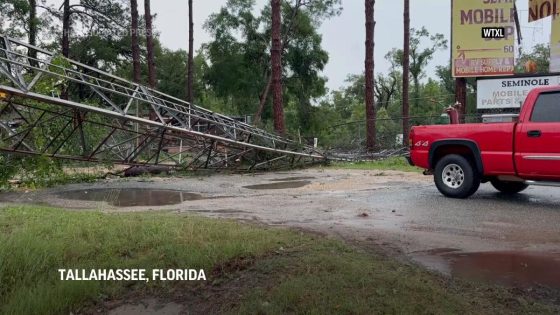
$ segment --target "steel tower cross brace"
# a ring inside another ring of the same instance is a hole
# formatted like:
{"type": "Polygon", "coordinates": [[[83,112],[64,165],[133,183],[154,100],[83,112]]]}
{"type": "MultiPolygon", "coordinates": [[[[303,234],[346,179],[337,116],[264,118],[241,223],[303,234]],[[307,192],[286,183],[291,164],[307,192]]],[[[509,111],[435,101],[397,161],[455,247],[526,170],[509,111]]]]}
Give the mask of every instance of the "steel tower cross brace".
{"type": "Polygon", "coordinates": [[[132,165],[159,165],[192,169],[234,169],[243,170],[284,168],[326,161],[325,155],[313,147],[301,144],[182,100],[53,53],[5,36],[0,36],[0,152],[7,154],[24,154],[71,160],[132,165]],[[69,95],[68,99],[63,99],[59,95],[69,95]]]}

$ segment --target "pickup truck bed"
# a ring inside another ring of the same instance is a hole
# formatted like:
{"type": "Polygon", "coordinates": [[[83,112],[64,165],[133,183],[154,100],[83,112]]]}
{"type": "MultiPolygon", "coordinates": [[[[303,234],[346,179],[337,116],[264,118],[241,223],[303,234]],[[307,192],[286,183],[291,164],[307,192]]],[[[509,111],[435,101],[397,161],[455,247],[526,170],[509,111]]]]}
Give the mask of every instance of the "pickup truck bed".
{"type": "Polygon", "coordinates": [[[413,127],[410,134],[411,164],[423,168],[434,174],[434,179],[437,187],[446,197],[465,198],[475,193],[482,182],[490,182],[503,193],[517,193],[525,189],[528,184],[547,184],[560,183],[560,86],[551,88],[539,88],[530,92],[522,108],[518,121],[513,123],[463,124],[413,127]]]}

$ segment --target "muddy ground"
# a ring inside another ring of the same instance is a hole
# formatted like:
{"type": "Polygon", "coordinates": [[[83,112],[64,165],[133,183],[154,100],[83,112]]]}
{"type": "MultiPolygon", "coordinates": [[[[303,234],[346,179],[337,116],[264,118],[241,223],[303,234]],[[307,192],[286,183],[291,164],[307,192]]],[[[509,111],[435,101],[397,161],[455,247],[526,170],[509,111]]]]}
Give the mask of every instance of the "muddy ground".
{"type": "Polygon", "coordinates": [[[446,199],[438,193],[430,178],[420,174],[403,172],[323,169],[311,169],[298,171],[249,175],[216,175],[208,177],[117,179],[90,184],[72,185],[36,192],[0,194],[0,203],[38,203],[74,209],[96,209],[109,212],[159,210],[195,213],[203,216],[260,222],[268,225],[300,228],[310,231],[334,235],[350,242],[380,247],[397,256],[412,260],[428,268],[447,275],[485,281],[522,288],[545,288],[560,289],[560,190],[553,188],[531,188],[522,194],[512,197],[499,194],[489,185],[483,185],[475,196],[467,200],[446,199]]]}

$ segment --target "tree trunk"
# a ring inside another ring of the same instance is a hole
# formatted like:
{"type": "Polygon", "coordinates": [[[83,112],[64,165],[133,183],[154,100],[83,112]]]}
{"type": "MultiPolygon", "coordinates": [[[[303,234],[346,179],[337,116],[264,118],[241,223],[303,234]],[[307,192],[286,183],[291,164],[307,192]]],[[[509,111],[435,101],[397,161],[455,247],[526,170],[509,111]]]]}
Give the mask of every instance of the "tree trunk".
{"type": "Polygon", "coordinates": [[[403,91],[403,102],[402,109],[403,123],[402,127],[403,133],[403,145],[408,146],[408,138],[410,126],[409,125],[409,99],[410,77],[410,4],[409,0],[404,0],[404,36],[403,59],[403,85],[402,83],[403,91]]]}
{"type": "MultiPolygon", "coordinates": [[[[264,108],[266,104],[272,83],[272,74],[268,74],[266,80],[266,84],[262,92],[259,97],[259,105],[256,113],[253,120],[253,125],[258,125],[262,119],[262,115],[264,112],[264,108]]],[[[294,8],[292,14],[288,27],[285,29],[285,33],[283,35],[283,42],[286,46],[289,40],[289,35],[294,25],[295,20],[303,3],[302,0],[297,0],[294,8]]]]}
{"type": "Polygon", "coordinates": [[[282,46],[281,31],[282,27],[281,14],[281,0],[271,0],[272,18],[272,44],[271,55],[272,77],[273,102],[274,120],[274,127],[276,132],[282,135],[285,134],[285,127],[284,116],[283,99],[282,76],[282,46]]]}
{"type": "Polygon", "coordinates": [[[138,15],[138,11],[137,0],[130,0],[131,10],[131,34],[133,66],[133,80],[136,84],[141,82],[141,72],[140,57],[139,36],[138,19],[139,19],[138,15]]]}
{"type": "MultiPolygon", "coordinates": [[[[70,52],[70,35],[72,26],[71,23],[71,19],[70,0],[64,0],[63,7],[63,28],[62,33],[63,31],[62,38],[62,53],[64,57],[69,58],[70,52]]],[[[64,84],[61,90],[61,98],[65,100],[69,99],[68,85],[64,84]]]]}
{"type": "Polygon", "coordinates": [[[70,0],[65,0],[63,6],[63,23],[62,46],[62,55],[68,58],[69,57],[70,45],[70,38],[69,40],[72,25],[71,24],[70,0]]]}
{"type": "Polygon", "coordinates": [[[414,90],[413,88],[414,104],[414,108],[416,108],[416,110],[419,110],[420,102],[420,80],[419,76],[413,76],[414,90]]]}
{"type": "Polygon", "coordinates": [[[256,113],[253,120],[253,125],[257,126],[258,125],[260,124],[266,103],[270,90],[272,83],[272,77],[270,74],[267,78],[267,82],[264,89],[259,98],[259,105],[256,113]]]}
{"type": "Polygon", "coordinates": [[[374,32],[375,28],[374,11],[375,0],[365,0],[365,9],[366,21],[365,25],[366,29],[366,40],[365,44],[366,48],[365,67],[365,81],[366,121],[366,136],[367,140],[366,147],[369,152],[374,151],[376,144],[376,118],[374,98],[374,89],[375,85],[374,70],[374,32]]]}
{"type": "Polygon", "coordinates": [[[193,0],[188,0],[189,14],[189,41],[188,64],[187,89],[187,102],[192,104],[194,100],[194,53],[194,32],[193,9],[193,0]]]}
{"type": "Polygon", "coordinates": [[[149,86],[153,89],[157,89],[157,71],[155,61],[154,50],[153,31],[152,18],[150,4],[150,0],[144,0],[145,8],[145,15],[146,29],[147,51],[148,73],[148,80],[149,86]]]}
{"type": "MultiPolygon", "coordinates": [[[[29,4],[30,8],[29,15],[28,27],[29,31],[28,36],[28,41],[31,46],[36,46],[37,44],[38,23],[37,14],[37,7],[36,0],[29,0],[29,4]]],[[[33,49],[28,50],[28,55],[30,59],[30,65],[34,67],[40,66],[36,60],[37,56],[37,51],[33,49]]]]}

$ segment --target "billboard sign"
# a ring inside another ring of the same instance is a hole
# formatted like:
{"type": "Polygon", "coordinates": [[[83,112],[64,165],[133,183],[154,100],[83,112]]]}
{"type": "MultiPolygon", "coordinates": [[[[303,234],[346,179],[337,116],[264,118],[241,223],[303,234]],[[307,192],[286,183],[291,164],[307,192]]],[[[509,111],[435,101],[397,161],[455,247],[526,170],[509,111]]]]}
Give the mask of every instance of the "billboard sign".
{"type": "Polygon", "coordinates": [[[558,0],[529,0],[529,22],[536,21],[559,13],[558,0]]]}
{"type": "Polygon", "coordinates": [[[477,109],[501,109],[520,108],[523,104],[529,92],[536,87],[551,86],[560,85],[560,75],[549,75],[549,76],[498,78],[492,79],[481,79],[477,81],[477,109]]]}
{"type": "Polygon", "coordinates": [[[470,77],[493,76],[513,75],[515,67],[514,53],[515,21],[515,12],[512,1],[470,0],[452,0],[452,71],[454,77],[470,77]],[[494,38],[486,38],[481,31],[488,28],[504,28],[504,35],[494,38]]]}
{"type": "Polygon", "coordinates": [[[552,30],[551,34],[550,53],[550,72],[560,72],[560,16],[556,16],[552,20],[552,30]]]}

